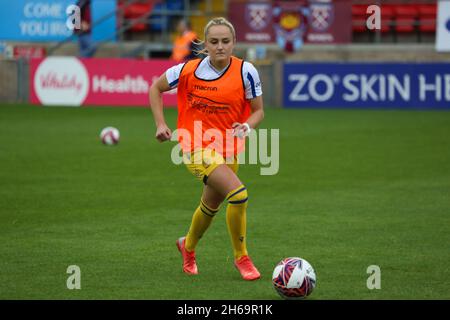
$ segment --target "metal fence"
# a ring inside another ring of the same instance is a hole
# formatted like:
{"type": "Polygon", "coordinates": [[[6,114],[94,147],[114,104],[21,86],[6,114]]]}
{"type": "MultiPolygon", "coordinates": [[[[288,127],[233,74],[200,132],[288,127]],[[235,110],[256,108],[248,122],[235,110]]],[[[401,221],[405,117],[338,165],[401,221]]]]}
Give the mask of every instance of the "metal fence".
{"type": "Polygon", "coordinates": [[[29,101],[29,65],[27,61],[23,59],[9,59],[7,60],[0,60],[0,102],[19,103],[25,103],[29,101]]]}
{"type": "Polygon", "coordinates": [[[255,61],[254,64],[258,71],[262,85],[264,101],[265,106],[269,106],[272,107],[281,105],[282,84],[281,81],[281,63],[274,61],[255,61]],[[274,81],[275,78],[278,81],[274,81]]]}

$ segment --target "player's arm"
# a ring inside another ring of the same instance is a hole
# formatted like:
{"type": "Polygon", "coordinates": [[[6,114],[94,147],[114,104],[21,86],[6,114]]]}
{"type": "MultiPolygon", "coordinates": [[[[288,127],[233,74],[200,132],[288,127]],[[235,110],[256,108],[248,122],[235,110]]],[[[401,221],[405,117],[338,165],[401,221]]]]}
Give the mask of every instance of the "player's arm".
{"type": "Polygon", "coordinates": [[[262,96],[257,96],[257,97],[250,100],[251,108],[252,112],[250,116],[247,120],[248,125],[252,128],[257,128],[264,118],[263,100],[262,96]]]}
{"type": "Polygon", "coordinates": [[[260,80],[259,75],[257,71],[254,66],[244,61],[243,76],[245,89],[245,93],[246,97],[250,102],[251,108],[251,115],[244,124],[237,123],[233,125],[234,131],[238,136],[247,135],[251,129],[257,128],[264,118],[264,114],[262,92],[261,88],[262,84],[260,80]]]}
{"type": "Polygon", "coordinates": [[[258,96],[250,100],[251,110],[251,114],[245,123],[242,124],[237,122],[233,124],[233,127],[235,135],[241,137],[249,134],[249,130],[257,128],[264,118],[263,100],[262,96],[258,96]]]}
{"type": "Polygon", "coordinates": [[[150,104],[153,115],[155,122],[156,128],[156,132],[155,136],[158,141],[163,142],[172,138],[172,133],[170,129],[167,125],[164,116],[163,110],[163,106],[162,93],[171,90],[165,73],[164,73],[154,82],[150,88],[149,92],[150,104]]]}

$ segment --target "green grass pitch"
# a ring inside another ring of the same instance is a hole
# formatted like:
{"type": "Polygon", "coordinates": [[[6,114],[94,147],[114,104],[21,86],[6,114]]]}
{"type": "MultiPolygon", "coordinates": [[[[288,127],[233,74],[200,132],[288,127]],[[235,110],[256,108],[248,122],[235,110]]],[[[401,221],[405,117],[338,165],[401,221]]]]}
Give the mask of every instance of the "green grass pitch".
{"type": "MultiPolygon", "coordinates": [[[[301,256],[312,264],[317,274],[317,287],[309,299],[450,299],[450,112],[437,111],[347,110],[304,110],[266,109],[266,117],[261,128],[280,128],[280,170],[276,176],[260,176],[260,165],[242,165],[239,175],[248,188],[250,199],[248,211],[248,246],[250,254],[262,273],[262,279],[255,282],[242,281],[232,263],[232,251],[227,232],[224,207],[198,246],[197,255],[200,274],[196,277],[185,276],[181,270],[181,258],[175,246],[176,239],[186,233],[193,212],[199,201],[201,185],[183,166],[176,166],[170,160],[171,143],[160,144],[154,138],[155,130],[150,110],[142,108],[63,108],[20,105],[1,105],[0,110],[0,299],[280,299],[271,285],[272,268],[284,257],[301,256]],[[108,125],[116,126],[121,131],[121,141],[117,147],[104,147],[98,139],[99,130],[108,125]],[[66,288],[67,267],[75,264],[81,268],[81,290],[70,290],[66,288]],[[369,265],[378,265],[381,270],[381,289],[369,290],[366,285],[369,265]]],[[[169,124],[175,127],[176,111],[170,108],[166,113],[169,124]]]]}

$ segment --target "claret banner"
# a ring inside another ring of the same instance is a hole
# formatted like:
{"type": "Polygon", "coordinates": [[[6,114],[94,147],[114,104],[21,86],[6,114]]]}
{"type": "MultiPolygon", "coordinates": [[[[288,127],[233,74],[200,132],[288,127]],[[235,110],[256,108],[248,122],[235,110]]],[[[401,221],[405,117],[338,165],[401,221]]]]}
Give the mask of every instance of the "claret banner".
{"type": "Polygon", "coordinates": [[[231,0],[229,4],[229,18],[239,32],[237,34],[237,41],[251,43],[269,43],[280,42],[280,39],[286,39],[295,45],[296,38],[301,37],[305,43],[330,44],[337,43],[351,43],[351,0],[299,0],[294,2],[290,1],[247,1],[231,0]]]}
{"type": "MultiPolygon", "coordinates": [[[[44,59],[32,59],[30,63],[31,72],[30,87],[30,98],[32,103],[36,104],[60,106],[80,106],[84,105],[111,106],[149,106],[149,88],[156,79],[176,62],[169,60],[160,60],[156,59],[148,60],[119,59],[107,58],[79,59],[75,57],[51,57],[44,59]]],[[[169,106],[175,106],[177,102],[176,97],[176,89],[163,94],[164,105],[169,106]]]]}

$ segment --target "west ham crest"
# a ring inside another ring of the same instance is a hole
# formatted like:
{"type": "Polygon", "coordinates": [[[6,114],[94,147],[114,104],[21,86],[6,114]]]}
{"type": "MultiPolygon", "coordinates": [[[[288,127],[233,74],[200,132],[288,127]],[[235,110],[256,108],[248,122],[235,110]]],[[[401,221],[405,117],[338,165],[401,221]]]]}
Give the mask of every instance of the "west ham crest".
{"type": "Polygon", "coordinates": [[[314,31],[318,31],[322,32],[327,30],[333,22],[334,18],[334,5],[331,3],[316,3],[310,5],[311,19],[311,23],[310,25],[314,31]]]}
{"type": "Polygon", "coordinates": [[[256,3],[246,5],[245,14],[247,23],[253,30],[258,31],[263,29],[267,27],[271,20],[271,4],[256,3]]]}

